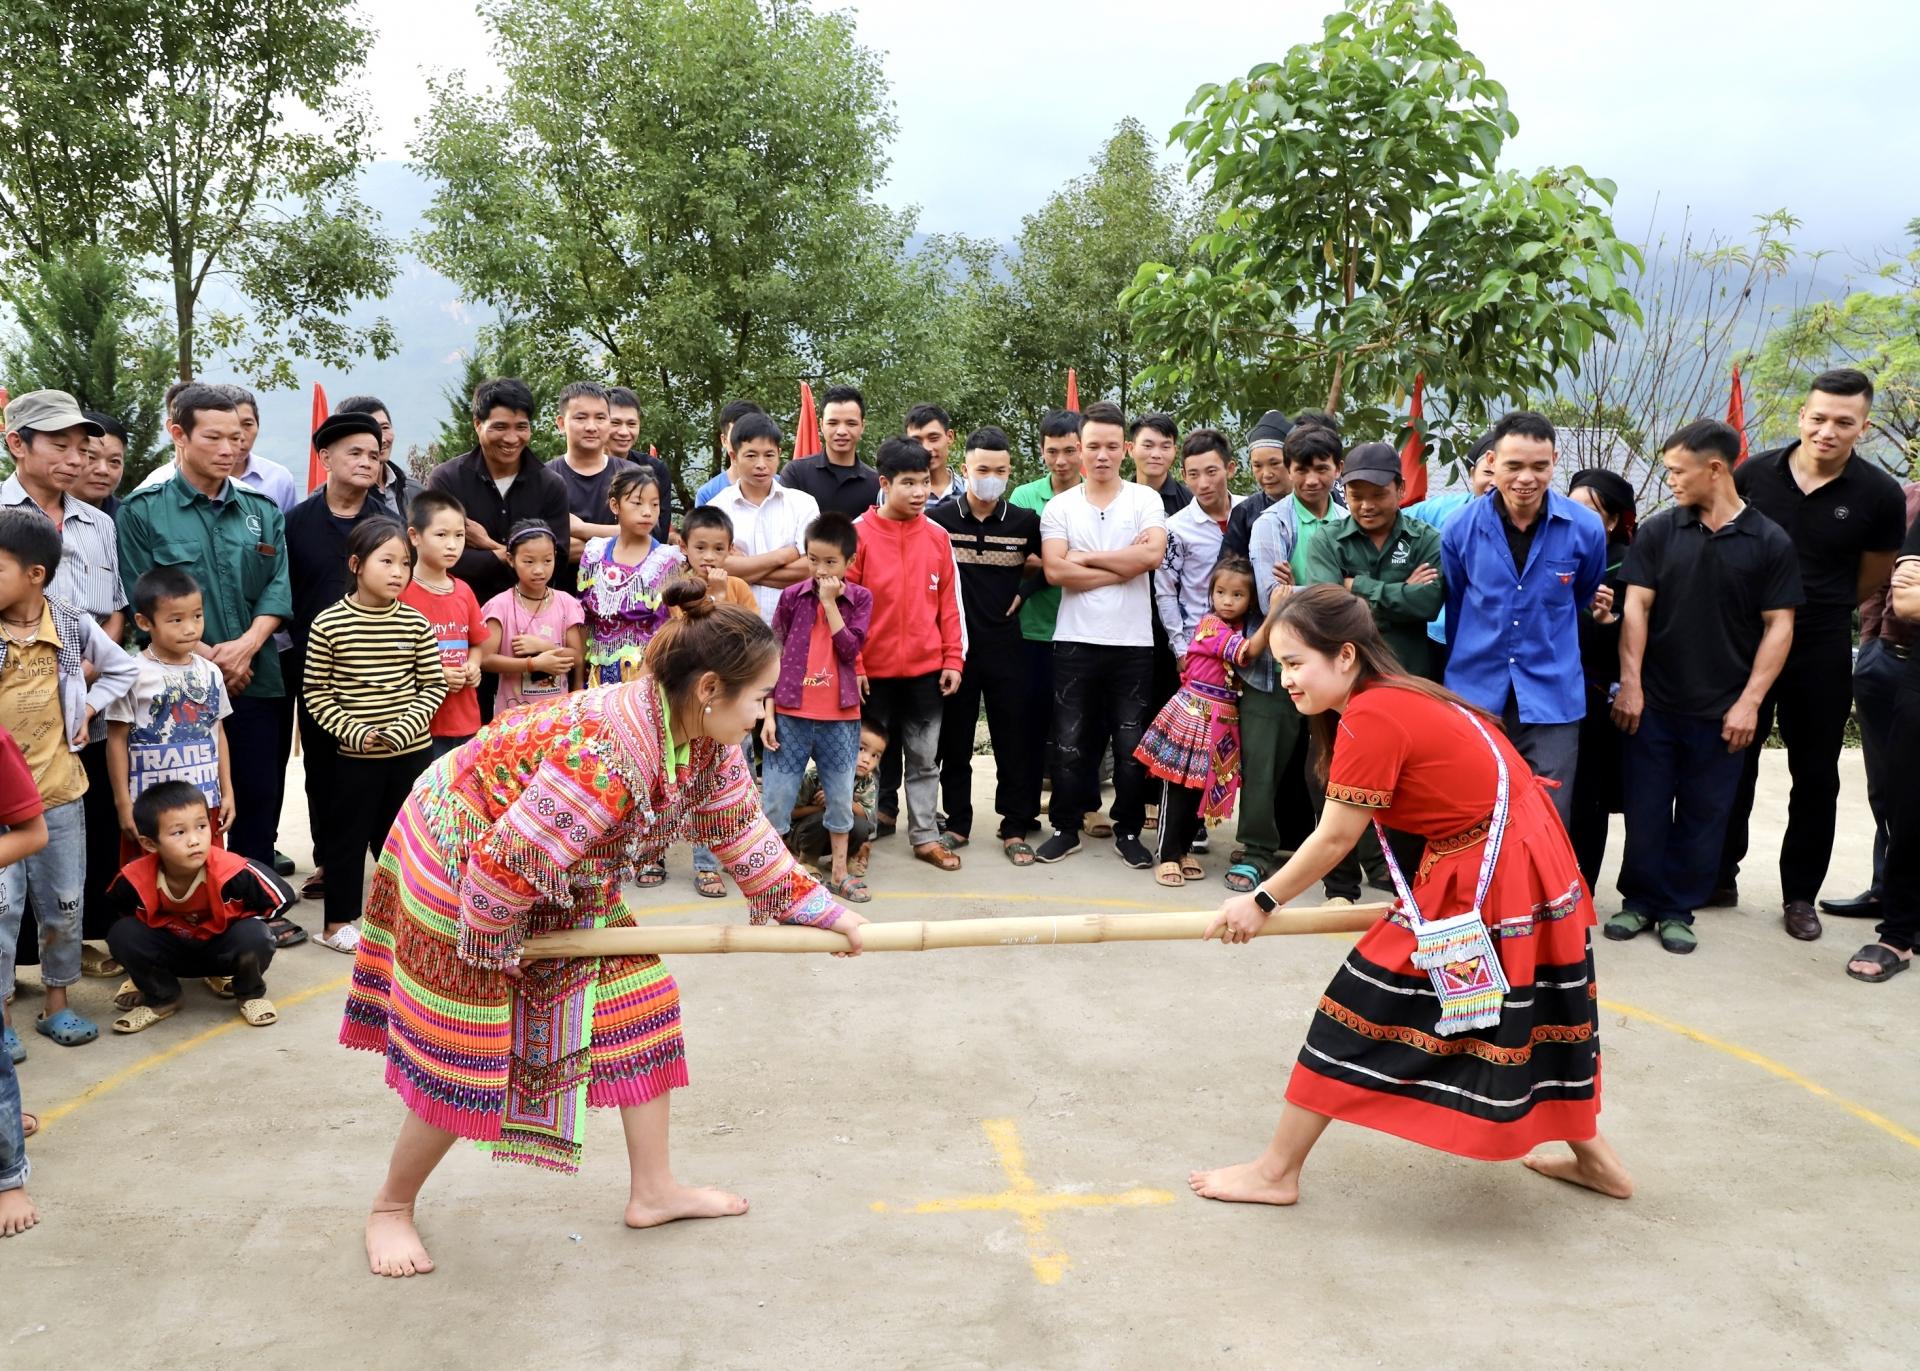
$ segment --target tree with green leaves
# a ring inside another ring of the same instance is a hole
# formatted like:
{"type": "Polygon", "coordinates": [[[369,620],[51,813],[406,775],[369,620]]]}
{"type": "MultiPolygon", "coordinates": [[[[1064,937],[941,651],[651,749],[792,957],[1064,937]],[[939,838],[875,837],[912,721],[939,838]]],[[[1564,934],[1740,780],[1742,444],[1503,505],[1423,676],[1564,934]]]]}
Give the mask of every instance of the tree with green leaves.
{"type": "Polygon", "coordinates": [[[135,291],[127,268],[99,247],[90,247],[40,261],[32,279],[24,283],[0,287],[18,322],[19,333],[0,348],[0,376],[14,393],[47,388],[67,391],[84,407],[114,416],[128,428],[124,484],[129,490],[161,458],[164,435],[163,396],[174,370],[174,348],[170,332],[158,321],[156,308],[135,291]]]}
{"type": "Polygon", "coordinates": [[[1842,299],[1803,303],[1767,335],[1748,367],[1749,384],[1757,397],[1772,403],[1776,432],[1766,437],[1791,438],[1791,417],[1805,400],[1814,374],[1831,367],[1856,367],[1873,378],[1876,391],[1868,425],[1869,439],[1862,450],[1905,479],[1920,479],[1920,218],[1908,223],[1913,249],[1876,267],[1877,288],[1852,289],[1842,299]]]}
{"type": "Polygon", "coordinates": [[[1182,263],[1145,263],[1125,297],[1148,357],[1140,382],[1196,421],[1319,405],[1342,414],[1354,435],[1389,435],[1397,426],[1389,406],[1423,372],[1428,386],[1428,433],[1448,458],[1447,435],[1471,433],[1496,409],[1553,387],[1556,376],[1577,366],[1590,341],[1637,308],[1619,279],[1637,253],[1615,235],[1608,211],[1615,187],[1575,166],[1525,174],[1497,168],[1503,145],[1519,128],[1504,89],[1460,42],[1451,11],[1429,0],[1357,0],[1325,20],[1321,37],[1223,84],[1201,86],[1172,135],[1218,213],[1182,263]]]}
{"type": "Polygon", "coordinates": [[[294,384],[291,358],[305,356],[339,368],[366,352],[388,356],[395,342],[384,319],[359,328],[343,317],[356,302],[385,294],[395,275],[394,251],[354,186],[372,151],[364,99],[354,86],[372,41],[347,0],[220,0],[154,5],[128,0],[11,0],[0,8],[0,124],[10,135],[0,177],[0,269],[17,278],[75,245],[92,245],[137,265],[156,260],[173,318],[176,375],[190,379],[211,350],[221,350],[262,387],[294,384]]]}
{"type": "MultiPolygon", "coordinates": [[[[421,169],[439,182],[421,251],[470,295],[525,323],[554,354],[571,352],[577,370],[631,387],[641,399],[642,435],[686,482],[709,469],[720,406],[744,394],[786,419],[801,380],[860,383],[918,369],[900,311],[934,308],[905,264],[911,220],[874,202],[893,126],[878,58],[857,42],[850,16],[791,0],[696,0],[636,6],[625,0],[482,0],[502,81],[497,91],[469,91],[458,77],[433,85],[433,106],[413,151],[421,169]]],[[[875,425],[897,421],[883,406],[900,400],[868,394],[875,425]]]]}

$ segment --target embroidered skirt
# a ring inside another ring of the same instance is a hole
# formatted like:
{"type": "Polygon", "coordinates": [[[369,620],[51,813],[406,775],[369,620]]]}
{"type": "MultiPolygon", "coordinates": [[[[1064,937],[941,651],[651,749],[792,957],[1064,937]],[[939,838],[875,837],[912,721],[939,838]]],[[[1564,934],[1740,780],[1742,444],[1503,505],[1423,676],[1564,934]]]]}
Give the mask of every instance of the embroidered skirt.
{"type": "MultiPolygon", "coordinates": [[[[458,876],[468,847],[485,829],[473,811],[445,790],[445,766],[432,770],[408,798],[381,854],[366,908],[340,1039],[345,1046],[384,1054],[386,1082],[423,1121],[480,1144],[495,1157],[570,1171],[578,1169],[583,1109],[638,1105],[687,1082],[677,986],[656,956],[530,961],[520,984],[460,961],[458,876]]],[[[535,905],[529,934],[577,928],[629,926],[635,921],[620,900],[582,891],[577,906],[535,905]]]]}
{"type": "MultiPolygon", "coordinates": [[[[1467,1157],[1509,1161],[1548,1141],[1591,1139],[1597,1131],[1600,1091],[1597,997],[1590,940],[1595,914],[1565,833],[1543,792],[1528,785],[1519,791],[1484,911],[1511,986],[1496,1028],[1448,1036],[1436,1032],[1440,1011],[1428,974],[1412,966],[1413,937],[1397,909],[1364,934],[1323,994],[1285,1096],[1304,1108],[1467,1157]]],[[[1431,919],[1471,909],[1485,832],[1483,828],[1430,844],[1413,883],[1415,899],[1431,919]]]]}
{"type": "Polygon", "coordinates": [[[1237,704],[1210,698],[1184,684],[1158,713],[1135,750],[1135,756],[1155,776],[1170,783],[1204,791],[1199,817],[1204,821],[1219,821],[1231,814],[1240,782],[1241,759],[1237,704]]]}

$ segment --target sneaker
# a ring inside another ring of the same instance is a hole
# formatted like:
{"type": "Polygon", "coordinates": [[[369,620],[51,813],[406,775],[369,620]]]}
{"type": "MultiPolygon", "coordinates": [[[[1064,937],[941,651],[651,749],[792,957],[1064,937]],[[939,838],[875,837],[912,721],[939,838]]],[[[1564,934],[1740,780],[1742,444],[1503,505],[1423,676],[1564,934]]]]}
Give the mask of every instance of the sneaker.
{"type": "Polygon", "coordinates": [[[284,878],[293,876],[296,868],[294,861],[276,848],[273,853],[273,868],[277,874],[284,878]]]}
{"type": "Polygon", "coordinates": [[[1135,869],[1145,869],[1154,865],[1154,859],[1136,835],[1119,834],[1115,837],[1114,846],[1122,861],[1128,866],[1135,869]]]}
{"type": "Polygon", "coordinates": [[[1210,852],[1210,845],[1207,829],[1203,826],[1198,830],[1189,846],[1189,852],[1203,854],[1210,852]]]}
{"type": "Polygon", "coordinates": [[[1692,953],[1697,947],[1697,937],[1691,925],[1678,919],[1668,919],[1660,922],[1658,926],[1659,937],[1662,947],[1668,952],[1682,955],[1692,953]]]}
{"type": "Polygon", "coordinates": [[[1606,920],[1603,930],[1604,936],[1610,940],[1621,941],[1631,940],[1654,926],[1654,922],[1648,915],[1629,909],[1623,909],[1606,920]]]}
{"type": "Polygon", "coordinates": [[[1056,863],[1082,849],[1080,833],[1056,831],[1034,851],[1035,861],[1045,864],[1056,863]]]}

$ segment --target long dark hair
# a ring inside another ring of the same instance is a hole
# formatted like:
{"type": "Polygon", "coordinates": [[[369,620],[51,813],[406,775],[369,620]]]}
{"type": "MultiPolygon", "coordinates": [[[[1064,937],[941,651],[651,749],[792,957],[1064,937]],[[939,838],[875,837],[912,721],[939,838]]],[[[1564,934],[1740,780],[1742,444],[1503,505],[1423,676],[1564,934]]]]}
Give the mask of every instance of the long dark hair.
{"type": "MultiPolygon", "coordinates": [[[[1334,658],[1343,645],[1352,644],[1359,669],[1354,686],[1377,685],[1400,689],[1469,710],[1499,728],[1498,718],[1437,683],[1409,674],[1381,637],[1369,604],[1340,585],[1329,583],[1297,589],[1287,597],[1276,620],[1276,630],[1285,629],[1310,651],[1334,658]]],[[[1334,713],[1325,710],[1308,720],[1315,746],[1315,768],[1320,781],[1326,782],[1336,726],[1334,713]]]]}

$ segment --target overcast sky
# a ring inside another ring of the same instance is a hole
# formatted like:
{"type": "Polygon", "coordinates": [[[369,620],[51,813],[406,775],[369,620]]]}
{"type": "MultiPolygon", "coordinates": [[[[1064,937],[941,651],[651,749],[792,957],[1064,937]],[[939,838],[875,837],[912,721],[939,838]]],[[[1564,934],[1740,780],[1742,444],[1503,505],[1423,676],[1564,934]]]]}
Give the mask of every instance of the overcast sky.
{"type": "MultiPolygon", "coordinates": [[[[1746,1],[1616,0],[1576,7],[1542,0],[1455,0],[1462,40],[1507,87],[1522,133],[1506,147],[1504,166],[1576,163],[1620,183],[1617,229],[1638,239],[1657,200],[1664,222],[1690,206],[1696,221],[1739,232],[1761,211],[1785,206],[1804,220],[1802,243],[1865,255],[1898,244],[1905,223],[1920,213],[1911,173],[1920,153],[1920,7],[1907,0],[1746,1]]],[[[1196,85],[1229,77],[1315,36],[1332,0],[869,0],[855,8],[862,42],[882,53],[899,123],[887,199],[921,207],[921,228],[1009,238],[1052,188],[1078,172],[1119,119],[1133,114],[1158,134],[1173,124],[1196,85]]],[[[423,72],[461,68],[483,82],[490,71],[487,27],[462,5],[402,5],[367,4],[379,32],[368,80],[385,156],[402,157],[426,102],[423,72]]]]}

